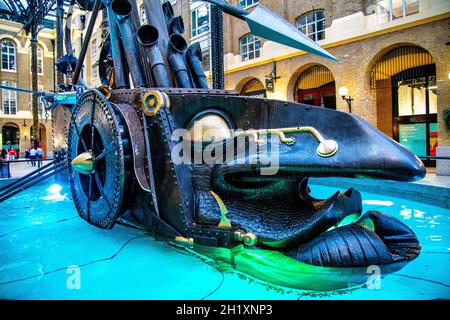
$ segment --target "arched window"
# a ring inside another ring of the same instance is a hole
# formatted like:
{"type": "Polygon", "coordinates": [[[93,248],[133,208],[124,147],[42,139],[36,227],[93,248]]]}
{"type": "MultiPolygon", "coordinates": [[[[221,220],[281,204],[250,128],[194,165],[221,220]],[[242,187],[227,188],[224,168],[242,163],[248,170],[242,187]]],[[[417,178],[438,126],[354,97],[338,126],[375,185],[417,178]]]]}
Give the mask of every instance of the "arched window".
{"type": "Polygon", "coordinates": [[[2,70],[11,71],[16,71],[16,48],[14,44],[10,41],[3,41],[1,44],[1,52],[2,70]]]}
{"type": "Polygon", "coordinates": [[[312,40],[317,41],[325,39],[325,10],[317,10],[306,14],[297,19],[297,28],[301,30],[304,34],[311,38],[312,40]]]}
{"type": "Polygon", "coordinates": [[[245,36],[240,39],[240,49],[241,61],[245,61],[254,59],[260,57],[261,43],[260,39],[251,34],[245,36]]]}
{"type": "MultiPolygon", "coordinates": [[[[15,115],[17,112],[17,93],[14,91],[10,90],[2,89],[2,110],[4,115],[15,115]]],[[[5,80],[1,82],[3,86],[14,87],[15,89],[16,85],[16,82],[14,81],[5,80]]]]}

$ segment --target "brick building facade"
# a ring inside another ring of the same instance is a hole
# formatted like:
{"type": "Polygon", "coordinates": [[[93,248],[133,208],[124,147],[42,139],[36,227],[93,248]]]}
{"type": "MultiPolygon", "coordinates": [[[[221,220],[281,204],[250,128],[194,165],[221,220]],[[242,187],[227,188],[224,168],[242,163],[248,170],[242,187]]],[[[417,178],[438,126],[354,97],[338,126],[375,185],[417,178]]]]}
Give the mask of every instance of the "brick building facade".
{"type": "MultiPolygon", "coordinates": [[[[25,34],[20,24],[1,19],[0,26],[0,39],[1,55],[0,82],[4,85],[31,90],[31,47],[30,36],[25,34]]],[[[31,95],[24,93],[15,93],[11,91],[0,90],[1,99],[0,120],[0,146],[6,148],[13,146],[23,155],[26,149],[31,145],[33,120],[32,115],[31,95]]],[[[53,30],[44,29],[39,33],[38,42],[38,90],[49,91],[54,90],[55,83],[54,70],[54,42],[55,36],[53,30]]],[[[39,139],[44,147],[44,151],[47,156],[52,156],[51,113],[46,114],[44,110],[40,107],[39,120],[40,126],[39,139]]]]}

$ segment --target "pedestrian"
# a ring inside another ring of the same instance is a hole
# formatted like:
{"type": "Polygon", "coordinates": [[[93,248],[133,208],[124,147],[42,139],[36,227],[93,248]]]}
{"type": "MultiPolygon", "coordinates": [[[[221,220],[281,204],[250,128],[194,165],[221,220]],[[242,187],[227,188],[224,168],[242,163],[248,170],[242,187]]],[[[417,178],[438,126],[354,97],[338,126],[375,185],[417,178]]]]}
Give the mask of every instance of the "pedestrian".
{"type": "Polygon", "coordinates": [[[8,168],[9,166],[8,159],[9,161],[9,156],[6,150],[4,149],[2,149],[0,156],[0,177],[3,178],[9,178],[9,172],[8,168]]]}
{"type": "Polygon", "coordinates": [[[43,151],[41,147],[39,145],[38,148],[36,150],[36,157],[38,162],[38,166],[39,168],[42,164],[43,151]]]}
{"type": "Polygon", "coordinates": [[[31,163],[30,162],[30,149],[27,149],[25,152],[25,157],[27,161],[27,164],[31,163]]]}
{"type": "Polygon", "coordinates": [[[16,158],[16,150],[12,147],[11,146],[8,152],[9,156],[9,159],[10,161],[14,161],[16,158]]]}
{"type": "Polygon", "coordinates": [[[31,148],[30,151],[30,155],[31,165],[34,167],[36,164],[36,148],[31,148]]]}

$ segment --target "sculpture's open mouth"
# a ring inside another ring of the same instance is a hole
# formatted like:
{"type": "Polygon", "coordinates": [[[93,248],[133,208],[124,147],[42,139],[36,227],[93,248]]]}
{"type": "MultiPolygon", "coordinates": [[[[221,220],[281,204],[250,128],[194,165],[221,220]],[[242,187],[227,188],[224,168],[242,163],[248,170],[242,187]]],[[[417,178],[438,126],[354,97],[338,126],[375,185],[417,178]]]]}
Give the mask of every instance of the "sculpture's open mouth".
{"type": "MultiPolygon", "coordinates": [[[[413,231],[397,219],[379,212],[370,212],[363,214],[361,194],[352,188],[344,192],[338,192],[328,199],[322,200],[311,198],[307,179],[294,172],[281,171],[275,176],[261,176],[259,171],[235,172],[226,174],[217,181],[213,175],[212,179],[220,188],[213,188],[220,196],[227,209],[227,216],[233,227],[254,235],[257,240],[255,247],[277,251],[299,262],[322,267],[359,268],[373,266],[394,266],[413,259],[420,253],[420,245],[413,231]]],[[[223,217],[213,197],[199,184],[195,184],[197,200],[197,223],[204,225],[219,225],[223,217]]],[[[204,170],[195,174],[214,174],[214,171],[204,170]]]]}

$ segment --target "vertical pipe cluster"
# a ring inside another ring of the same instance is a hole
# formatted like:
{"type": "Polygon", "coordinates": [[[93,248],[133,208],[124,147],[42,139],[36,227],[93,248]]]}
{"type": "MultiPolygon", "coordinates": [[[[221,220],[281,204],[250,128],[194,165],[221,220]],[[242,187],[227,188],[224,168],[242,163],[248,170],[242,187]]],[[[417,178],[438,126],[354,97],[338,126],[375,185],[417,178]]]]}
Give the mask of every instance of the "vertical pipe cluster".
{"type": "Polygon", "coordinates": [[[133,28],[131,18],[133,7],[132,3],[128,0],[113,0],[110,7],[116,18],[122,42],[124,46],[126,59],[132,80],[135,87],[145,87],[147,86],[143,72],[143,68],[140,63],[140,57],[135,38],[133,35],[133,28]]]}
{"type": "Polygon", "coordinates": [[[109,23],[111,48],[114,65],[116,88],[128,88],[128,70],[135,87],[146,87],[150,86],[159,87],[202,88],[209,88],[202,65],[202,51],[199,44],[195,43],[189,47],[182,35],[186,31],[182,17],[174,15],[174,10],[169,1],[162,2],[158,0],[144,0],[144,7],[147,19],[146,24],[141,25],[137,12],[135,0],[102,0],[107,10],[109,23]]]}
{"type": "Polygon", "coordinates": [[[123,56],[124,50],[120,41],[119,34],[119,30],[116,17],[114,14],[110,5],[112,0],[103,0],[104,5],[107,9],[110,42],[111,48],[111,53],[113,62],[114,70],[114,79],[115,85],[117,89],[128,88],[130,87],[129,79],[128,74],[128,69],[125,60],[123,56]]]}

